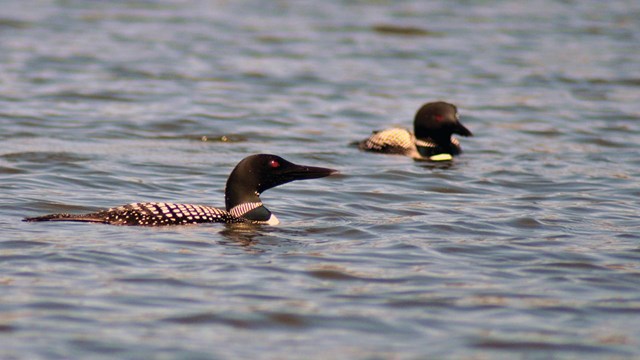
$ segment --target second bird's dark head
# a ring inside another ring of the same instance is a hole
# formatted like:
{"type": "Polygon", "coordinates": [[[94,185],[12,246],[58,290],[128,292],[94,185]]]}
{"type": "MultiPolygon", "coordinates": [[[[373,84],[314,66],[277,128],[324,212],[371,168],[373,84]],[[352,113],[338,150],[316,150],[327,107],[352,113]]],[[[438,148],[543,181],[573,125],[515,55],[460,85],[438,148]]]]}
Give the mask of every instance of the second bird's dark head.
{"type": "Polygon", "coordinates": [[[445,102],[440,101],[428,103],[422,106],[415,115],[414,124],[414,129],[416,137],[420,139],[424,139],[431,138],[437,142],[442,141],[449,141],[452,134],[458,134],[462,136],[472,136],[472,133],[464,126],[460,123],[457,108],[455,105],[445,102]]]}
{"type": "Polygon", "coordinates": [[[241,203],[255,201],[262,192],[271,188],[293,181],[326,177],[337,172],[336,170],[327,168],[299,165],[288,161],[277,155],[265,154],[259,154],[246,157],[238,163],[231,173],[227,181],[225,192],[226,207],[229,209],[241,203]]]}

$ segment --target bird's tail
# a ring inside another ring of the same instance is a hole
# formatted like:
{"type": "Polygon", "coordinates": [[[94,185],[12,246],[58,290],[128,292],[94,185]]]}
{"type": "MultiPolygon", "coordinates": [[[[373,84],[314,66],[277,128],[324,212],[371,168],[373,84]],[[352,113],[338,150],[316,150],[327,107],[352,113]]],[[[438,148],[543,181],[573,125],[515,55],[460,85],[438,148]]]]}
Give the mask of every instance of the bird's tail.
{"type": "Polygon", "coordinates": [[[350,142],[349,142],[348,146],[353,147],[360,147],[362,142],[364,141],[352,141],[350,142]]]}
{"type": "Polygon", "coordinates": [[[81,215],[75,214],[62,213],[58,214],[51,214],[42,216],[34,217],[27,217],[21,221],[30,222],[55,221],[65,221],[88,222],[103,222],[103,220],[94,216],[94,214],[85,214],[81,215]]]}

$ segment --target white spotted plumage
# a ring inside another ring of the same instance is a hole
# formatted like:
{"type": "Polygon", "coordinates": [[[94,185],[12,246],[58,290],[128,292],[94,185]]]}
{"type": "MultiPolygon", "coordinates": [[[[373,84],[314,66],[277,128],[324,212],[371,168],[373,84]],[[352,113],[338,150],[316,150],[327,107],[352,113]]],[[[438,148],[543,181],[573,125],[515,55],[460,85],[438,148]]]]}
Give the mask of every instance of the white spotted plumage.
{"type": "Polygon", "coordinates": [[[364,141],[363,145],[366,149],[373,150],[380,150],[387,149],[391,151],[403,152],[407,152],[414,148],[416,140],[414,135],[408,130],[400,128],[393,128],[375,132],[367,139],[364,141]]]}
{"type": "Polygon", "coordinates": [[[180,225],[212,222],[225,223],[234,223],[247,221],[239,216],[235,216],[224,210],[204,205],[164,203],[151,202],[149,203],[134,203],[109,209],[92,214],[90,216],[111,224],[126,225],[145,225],[149,226],[170,225],[180,225]]]}

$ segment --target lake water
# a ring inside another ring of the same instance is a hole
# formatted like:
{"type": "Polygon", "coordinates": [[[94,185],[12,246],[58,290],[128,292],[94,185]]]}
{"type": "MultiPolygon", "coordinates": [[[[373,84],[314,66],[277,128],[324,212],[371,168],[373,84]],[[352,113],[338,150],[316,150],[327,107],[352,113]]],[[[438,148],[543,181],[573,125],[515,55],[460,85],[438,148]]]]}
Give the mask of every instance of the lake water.
{"type": "Polygon", "coordinates": [[[243,358],[294,359],[352,359],[639,358],[640,350],[640,1],[327,1],[158,1],[4,0],[0,9],[0,359],[220,359],[243,358]],[[253,153],[274,153],[296,163],[340,169],[341,175],[289,184],[266,192],[261,198],[283,223],[276,227],[231,227],[220,224],[159,228],[123,227],[75,223],[23,223],[21,218],[56,212],[82,213],[136,201],[166,201],[224,206],[223,190],[227,175],[239,160],[253,153]],[[405,157],[362,153],[347,144],[393,124],[409,127],[420,104],[442,99],[459,105],[462,121],[476,136],[461,139],[465,154],[448,163],[417,162],[405,157]]]}

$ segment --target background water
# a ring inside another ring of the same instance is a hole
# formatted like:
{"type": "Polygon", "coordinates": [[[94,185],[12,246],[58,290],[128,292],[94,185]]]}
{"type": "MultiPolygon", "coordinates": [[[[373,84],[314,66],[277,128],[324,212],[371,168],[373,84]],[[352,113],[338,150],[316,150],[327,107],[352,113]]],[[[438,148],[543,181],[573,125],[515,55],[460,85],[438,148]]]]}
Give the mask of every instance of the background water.
{"type": "Polygon", "coordinates": [[[380,359],[457,358],[640,358],[640,222],[638,218],[640,166],[640,5],[637,1],[300,1],[1,1],[0,19],[0,359],[157,358],[345,358],[380,359]],[[342,175],[286,185],[263,194],[263,200],[283,223],[277,227],[237,228],[216,224],[175,228],[140,228],[71,223],[22,223],[20,218],[55,212],[85,212],[135,201],[159,200],[223,205],[223,184],[234,165],[248,154],[272,152],[297,163],[338,168],[342,175]],[[438,98],[458,104],[463,122],[477,136],[463,139],[464,155],[447,164],[428,164],[401,157],[362,153],[346,145],[390,124],[409,127],[419,105],[438,98]]]}

